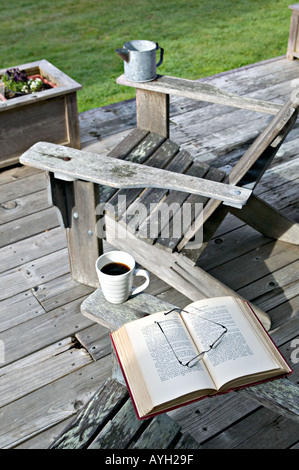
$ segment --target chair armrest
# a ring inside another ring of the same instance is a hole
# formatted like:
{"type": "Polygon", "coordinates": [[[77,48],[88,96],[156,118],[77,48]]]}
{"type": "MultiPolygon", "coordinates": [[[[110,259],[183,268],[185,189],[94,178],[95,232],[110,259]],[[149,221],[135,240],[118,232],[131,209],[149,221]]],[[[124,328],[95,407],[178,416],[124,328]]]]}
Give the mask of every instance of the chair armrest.
{"type": "Polygon", "coordinates": [[[276,380],[267,382],[238,391],[238,392],[250,398],[253,398],[263,405],[271,409],[281,415],[298,423],[299,421],[299,388],[298,384],[291,381],[287,376],[276,380]]]}
{"type": "Polygon", "coordinates": [[[186,175],[121,160],[104,155],[86,152],[46,142],[39,142],[26,151],[20,158],[20,163],[55,173],[62,179],[71,180],[78,179],[117,188],[140,188],[153,187],[181,191],[200,195],[219,200],[232,207],[241,208],[247,201],[251,194],[251,190],[227,184],[215,182],[186,175]]]}
{"type": "Polygon", "coordinates": [[[244,109],[248,109],[274,115],[280,110],[281,106],[280,104],[244,97],[225,91],[211,84],[194,80],[190,80],[168,76],[158,75],[157,79],[149,82],[134,82],[127,79],[122,75],[116,79],[118,84],[156,92],[175,95],[198,100],[221,104],[244,109]]]}

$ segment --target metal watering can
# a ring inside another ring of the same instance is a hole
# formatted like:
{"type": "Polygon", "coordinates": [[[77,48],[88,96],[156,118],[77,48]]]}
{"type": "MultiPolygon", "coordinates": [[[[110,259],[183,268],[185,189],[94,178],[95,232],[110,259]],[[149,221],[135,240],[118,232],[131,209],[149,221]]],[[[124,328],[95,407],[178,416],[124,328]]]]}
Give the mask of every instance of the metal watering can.
{"type": "Polygon", "coordinates": [[[156,42],[144,40],[133,40],[125,43],[121,49],[116,49],[116,51],[120,57],[124,60],[124,67],[125,77],[129,80],[138,82],[142,82],[154,80],[157,77],[156,68],[162,64],[163,60],[164,49],[159,46],[156,42]],[[160,59],[158,63],[156,63],[156,52],[160,49],[160,59]]]}

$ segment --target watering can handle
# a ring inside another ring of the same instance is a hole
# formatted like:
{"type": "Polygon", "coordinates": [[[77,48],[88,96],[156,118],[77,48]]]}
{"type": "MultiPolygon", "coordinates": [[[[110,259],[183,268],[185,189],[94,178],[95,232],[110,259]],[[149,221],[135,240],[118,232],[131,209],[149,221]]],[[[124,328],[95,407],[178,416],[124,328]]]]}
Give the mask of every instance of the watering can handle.
{"type": "Polygon", "coordinates": [[[159,50],[160,48],[160,59],[158,63],[157,62],[156,67],[159,67],[162,63],[163,61],[164,49],[157,44],[159,43],[156,43],[156,49],[159,50]]]}

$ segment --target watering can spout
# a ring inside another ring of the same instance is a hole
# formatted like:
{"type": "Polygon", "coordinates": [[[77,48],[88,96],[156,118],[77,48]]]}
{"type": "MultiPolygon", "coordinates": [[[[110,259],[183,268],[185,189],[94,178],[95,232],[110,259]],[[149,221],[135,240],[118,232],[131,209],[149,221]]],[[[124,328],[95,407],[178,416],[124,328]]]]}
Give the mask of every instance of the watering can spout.
{"type": "Polygon", "coordinates": [[[129,62],[129,51],[123,48],[119,49],[116,49],[115,51],[125,62],[129,62]]]}

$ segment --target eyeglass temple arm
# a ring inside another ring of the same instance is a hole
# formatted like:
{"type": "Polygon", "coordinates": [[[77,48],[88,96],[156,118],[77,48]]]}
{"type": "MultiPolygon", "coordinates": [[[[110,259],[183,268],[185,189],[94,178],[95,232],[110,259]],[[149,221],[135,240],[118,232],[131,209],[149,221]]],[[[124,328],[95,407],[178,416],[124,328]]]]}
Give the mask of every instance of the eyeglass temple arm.
{"type": "Polygon", "coordinates": [[[167,315],[173,312],[174,311],[178,311],[183,312],[183,311],[187,313],[188,313],[188,312],[178,307],[175,307],[170,310],[166,312],[164,312],[164,315],[167,315]]]}
{"type": "Polygon", "coordinates": [[[218,324],[223,327],[221,328],[224,328],[224,330],[220,336],[211,344],[213,345],[210,345],[211,350],[220,340],[221,340],[224,335],[228,330],[227,327],[224,326],[225,325],[218,324]]]}

